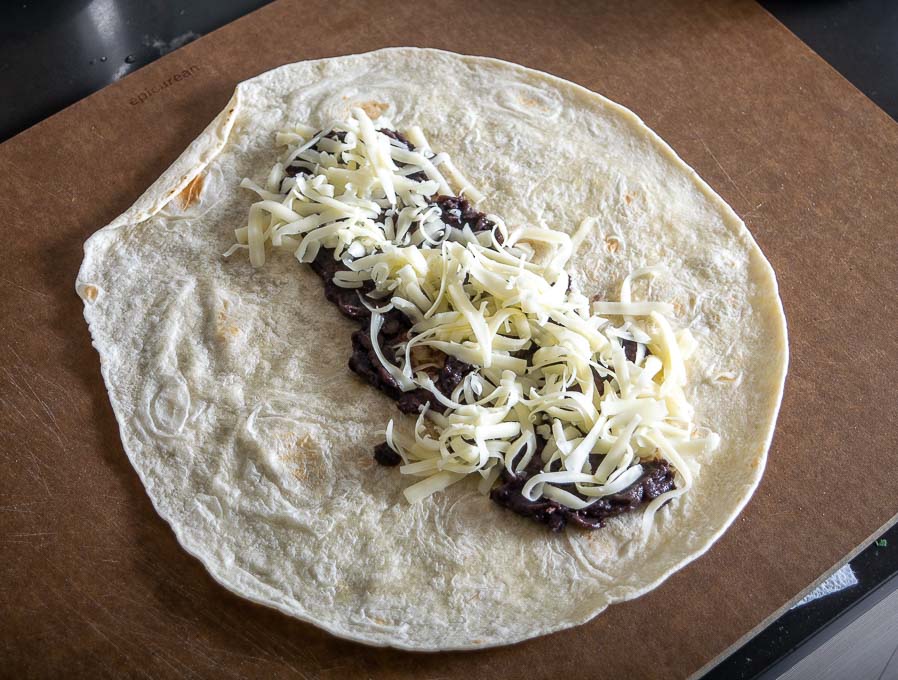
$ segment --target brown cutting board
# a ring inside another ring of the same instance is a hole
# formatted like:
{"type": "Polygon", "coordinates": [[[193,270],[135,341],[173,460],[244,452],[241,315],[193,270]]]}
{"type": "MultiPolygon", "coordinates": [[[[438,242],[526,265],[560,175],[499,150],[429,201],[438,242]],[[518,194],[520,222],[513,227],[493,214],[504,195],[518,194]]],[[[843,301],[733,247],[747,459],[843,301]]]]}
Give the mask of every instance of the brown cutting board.
{"type": "Polygon", "coordinates": [[[0,255],[0,673],[6,677],[301,677],[542,678],[681,677],[696,673],[761,624],[895,517],[898,507],[895,384],[898,355],[895,318],[898,249],[898,126],[753,2],[652,1],[631,2],[353,3],[336,0],[281,0],[161,59],[0,146],[0,217],[4,242],[0,255]],[[615,606],[586,626],[505,648],[469,653],[417,655],[355,645],[229,594],[178,546],[168,526],[157,516],[124,454],[73,285],[84,239],[128,207],[224,105],[237,82],[284,63],[407,43],[504,58],[567,78],[629,106],[674,147],[744,218],[778,273],[791,334],[791,370],[766,476],[745,512],[708,554],[635,602],[615,606]]]}

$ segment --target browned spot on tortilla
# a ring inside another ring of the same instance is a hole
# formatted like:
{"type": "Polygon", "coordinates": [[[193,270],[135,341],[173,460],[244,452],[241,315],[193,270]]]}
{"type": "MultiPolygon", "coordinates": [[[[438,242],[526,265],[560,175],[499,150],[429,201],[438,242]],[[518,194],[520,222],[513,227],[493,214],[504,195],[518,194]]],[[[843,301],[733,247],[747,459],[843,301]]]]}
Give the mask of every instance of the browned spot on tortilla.
{"type": "Polygon", "coordinates": [[[673,305],[673,309],[676,315],[678,316],[682,315],[684,311],[684,307],[680,301],[674,301],[673,305]]]}
{"type": "Polygon", "coordinates": [[[218,312],[216,323],[216,338],[220,341],[226,341],[229,337],[236,337],[240,332],[239,327],[233,324],[232,320],[227,314],[225,310],[227,307],[227,302],[223,300],[223,309],[218,312]]]}
{"type": "Polygon", "coordinates": [[[387,103],[372,100],[359,104],[359,107],[373,120],[379,118],[389,108],[389,104],[387,103]]]}
{"type": "Polygon", "coordinates": [[[629,205],[632,201],[632,197],[630,194],[626,194],[625,197],[625,202],[629,205]]]}
{"type": "Polygon", "coordinates": [[[96,300],[98,294],[98,290],[94,285],[85,286],[83,290],[84,296],[88,301],[92,302],[96,300]]]}
{"type": "Polygon", "coordinates": [[[620,247],[619,241],[616,237],[610,236],[605,238],[605,248],[607,252],[613,253],[618,251],[620,247]]]}
{"type": "Polygon", "coordinates": [[[316,486],[320,486],[326,483],[326,471],[320,458],[310,458],[305,459],[301,473],[298,467],[294,472],[294,477],[299,481],[316,486]]]}
{"type": "Polygon", "coordinates": [[[533,108],[539,108],[545,110],[546,108],[543,101],[537,98],[528,96],[522,94],[518,96],[519,101],[525,106],[533,108]]]}
{"type": "Polygon", "coordinates": [[[204,176],[201,172],[193,178],[184,188],[179,195],[180,200],[183,208],[188,208],[199,200],[200,195],[204,186],[204,176]]]}
{"type": "Polygon", "coordinates": [[[289,450],[284,454],[280,456],[281,460],[292,467],[291,474],[298,481],[302,482],[321,483],[324,478],[323,462],[313,439],[308,434],[298,435],[294,432],[278,433],[277,437],[283,441],[289,450]]]}

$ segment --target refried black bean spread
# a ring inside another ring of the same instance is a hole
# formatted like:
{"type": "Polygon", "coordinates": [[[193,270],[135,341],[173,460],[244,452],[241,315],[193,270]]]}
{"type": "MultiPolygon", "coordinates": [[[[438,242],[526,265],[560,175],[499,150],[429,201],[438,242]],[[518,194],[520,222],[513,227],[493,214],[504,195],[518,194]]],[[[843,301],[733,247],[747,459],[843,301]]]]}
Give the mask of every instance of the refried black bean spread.
{"type": "MultiPolygon", "coordinates": [[[[538,438],[536,453],[524,470],[513,473],[504,468],[489,497],[499,505],[547,526],[551,531],[562,531],[568,524],[585,529],[603,528],[606,519],[635,510],[645,503],[674,488],[674,472],[666,461],[642,461],[643,473],[633,484],[618,493],[604,497],[585,508],[576,511],[546,497],[531,501],[521,493],[527,479],[541,471],[542,463],[540,453],[546,442],[538,438]]],[[[360,298],[372,290],[371,281],[361,288],[345,288],[334,284],[334,275],[340,271],[348,271],[348,267],[335,258],[333,249],[321,248],[310,266],[323,279],[325,296],[347,318],[359,322],[360,326],[352,335],[352,352],[348,367],[364,380],[395,401],[401,413],[417,415],[426,403],[439,414],[447,409],[428,390],[421,388],[404,393],[395,379],[383,368],[374,351],[370,335],[370,312],[360,298]]],[[[428,200],[440,209],[442,222],[458,229],[468,227],[474,233],[492,229],[495,225],[485,214],[476,210],[464,197],[437,195],[428,200]]],[[[448,397],[458,385],[476,367],[439,352],[432,352],[428,359],[429,368],[425,369],[441,393],[448,397]]],[[[406,340],[412,323],[404,313],[395,308],[384,314],[384,322],[379,332],[379,346],[388,352],[406,340]]],[[[374,448],[374,458],[380,465],[397,466],[403,461],[385,442],[374,448]]],[[[287,176],[310,175],[313,169],[300,161],[287,167],[287,176]]],[[[398,132],[380,128],[381,133],[413,150],[414,146],[398,132]]],[[[636,343],[628,340],[623,342],[626,357],[632,361],[636,354],[636,343]]],[[[331,132],[324,137],[343,141],[344,132],[331,132]]],[[[532,361],[532,349],[519,352],[517,356],[532,361]]],[[[427,177],[420,172],[408,176],[413,180],[424,181],[427,177]]],[[[599,375],[594,373],[597,383],[601,382],[599,375]]],[[[377,306],[375,299],[368,303],[377,306]]],[[[398,360],[397,355],[387,359],[398,360]]]]}
{"type": "Polygon", "coordinates": [[[542,462],[540,454],[546,442],[538,439],[537,450],[526,469],[513,474],[506,469],[502,470],[499,484],[491,490],[490,499],[516,513],[547,525],[553,531],[561,531],[568,523],[586,529],[595,529],[603,527],[606,519],[635,510],[641,505],[674,488],[674,474],[667,462],[662,460],[642,462],[643,473],[637,481],[622,491],[602,498],[586,508],[574,510],[546,497],[531,501],[520,492],[530,477],[541,472],[542,462]]]}

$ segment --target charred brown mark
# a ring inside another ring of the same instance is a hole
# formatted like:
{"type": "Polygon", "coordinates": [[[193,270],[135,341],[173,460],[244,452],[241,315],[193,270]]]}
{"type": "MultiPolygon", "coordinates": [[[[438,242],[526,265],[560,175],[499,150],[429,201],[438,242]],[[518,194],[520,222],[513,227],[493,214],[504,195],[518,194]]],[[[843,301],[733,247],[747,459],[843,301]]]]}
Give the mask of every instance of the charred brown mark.
{"type": "Polygon", "coordinates": [[[179,198],[182,208],[186,209],[198,202],[204,186],[205,177],[203,173],[199,173],[186,185],[179,194],[179,198]]]}

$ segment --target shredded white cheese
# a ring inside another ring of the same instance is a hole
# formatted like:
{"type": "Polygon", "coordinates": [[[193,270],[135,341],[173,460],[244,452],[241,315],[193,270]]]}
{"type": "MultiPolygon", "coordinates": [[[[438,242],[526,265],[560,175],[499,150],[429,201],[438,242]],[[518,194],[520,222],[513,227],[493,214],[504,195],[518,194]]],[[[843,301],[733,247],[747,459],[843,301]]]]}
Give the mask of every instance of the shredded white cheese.
{"type": "Polygon", "coordinates": [[[290,251],[302,262],[313,261],[323,246],[347,266],[333,278],[337,286],[371,291],[359,298],[371,312],[370,333],[376,357],[401,390],[426,389],[445,410],[442,414],[426,405],[411,428],[388,422],[385,441],[402,459],[401,473],[421,479],[404,491],[409,502],[417,502],[476,472],[481,490],[488,493],[503,469],[518,474],[539,454],[540,472],[529,477],[521,492],[528,499],[548,498],[572,509],[582,509],[639,481],[645,462],[662,458],[676,470],[676,488],[650,502],[643,517],[646,533],[663,502],[688,491],[698,470],[697,459],[719,444],[719,436],[693,423],[693,410],[685,397],[686,361],[697,345],[687,328],[676,333],[670,319],[674,309],[666,302],[631,299],[632,279],[659,274],[655,269],[637,269],[622,282],[619,301],[589,301],[570,287],[565,267],[576,247],[595,226],[596,218],[586,217],[571,237],[557,230],[527,225],[510,232],[499,218],[491,216],[492,230],[478,232],[446,224],[433,196],[453,194],[447,176],[458,193],[476,202],[484,197],[444,154],[434,154],[420,127],[407,131],[413,149],[379,130],[392,128],[386,119],[371,120],[361,109],[353,109],[352,117],[317,133],[306,127],[284,132],[277,139],[289,148],[269,175],[265,189],[246,179],[242,185],[261,198],[250,209],[247,225],[235,231],[237,243],[227,253],[246,249],[254,266],[264,265],[267,246],[290,251]],[[431,371],[443,363],[416,363],[417,352],[433,357],[452,356],[475,367],[449,395],[439,391],[431,371]],[[399,347],[380,347],[379,336],[384,313],[398,308],[414,324],[399,347]],[[636,342],[635,358],[626,354],[624,342],[636,342]]]}

